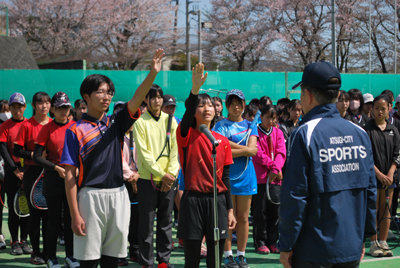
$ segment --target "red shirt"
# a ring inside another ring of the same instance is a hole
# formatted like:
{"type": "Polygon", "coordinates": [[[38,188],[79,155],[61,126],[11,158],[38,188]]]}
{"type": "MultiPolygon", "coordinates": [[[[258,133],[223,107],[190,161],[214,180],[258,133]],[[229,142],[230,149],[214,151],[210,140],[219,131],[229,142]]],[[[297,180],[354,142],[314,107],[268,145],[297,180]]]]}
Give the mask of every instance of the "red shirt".
{"type": "Polygon", "coordinates": [[[25,119],[24,117],[23,121],[19,122],[12,120],[14,119],[9,119],[2,124],[0,126],[0,142],[4,142],[7,143],[8,152],[9,154],[12,158],[15,163],[19,163],[20,162],[20,158],[13,155],[14,142],[15,142],[18,132],[23,123],[27,121],[26,117],[25,119]]]}
{"type": "MultiPolygon", "coordinates": [[[[24,147],[24,150],[33,152],[34,150],[36,140],[39,133],[43,126],[43,125],[37,122],[34,116],[32,116],[29,120],[25,121],[21,126],[14,143],[24,147]]],[[[24,159],[24,165],[37,165],[30,159],[24,159]]],[[[49,124],[52,120],[50,117],[48,122],[49,124]]]]}
{"type": "MultiPolygon", "coordinates": [[[[203,193],[213,193],[213,170],[212,145],[209,139],[202,133],[191,127],[185,139],[181,137],[181,129],[179,124],[176,134],[179,152],[180,162],[183,166],[183,170],[185,183],[185,190],[203,193]]],[[[217,168],[217,183],[218,193],[225,192],[227,189],[222,181],[223,170],[224,166],[233,164],[231,148],[227,138],[213,131],[212,130],[212,135],[221,142],[217,148],[217,156],[216,160],[217,168]]]]}
{"type": "Polygon", "coordinates": [[[46,148],[47,160],[53,163],[58,165],[60,163],[65,139],[65,132],[71,125],[76,122],[72,121],[64,125],[58,125],[54,119],[53,121],[43,126],[36,139],[36,143],[46,148]]]}

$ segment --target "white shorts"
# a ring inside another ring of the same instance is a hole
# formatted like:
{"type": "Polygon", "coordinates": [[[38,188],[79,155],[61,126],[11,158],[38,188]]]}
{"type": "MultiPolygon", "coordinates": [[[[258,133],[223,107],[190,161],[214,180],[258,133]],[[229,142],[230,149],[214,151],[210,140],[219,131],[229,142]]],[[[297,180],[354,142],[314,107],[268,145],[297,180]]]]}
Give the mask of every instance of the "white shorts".
{"type": "Polygon", "coordinates": [[[106,189],[102,189],[87,187],[80,189],[78,193],[78,208],[81,216],[85,222],[86,236],[76,236],[74,233],[74,257],[79,260],[91,260],[100,259],[101,255],[122,258],[127,256],[127,240],[129,228],[130,216],[130,203],[128,193],[124,185],[119,188],[106,189]]]}

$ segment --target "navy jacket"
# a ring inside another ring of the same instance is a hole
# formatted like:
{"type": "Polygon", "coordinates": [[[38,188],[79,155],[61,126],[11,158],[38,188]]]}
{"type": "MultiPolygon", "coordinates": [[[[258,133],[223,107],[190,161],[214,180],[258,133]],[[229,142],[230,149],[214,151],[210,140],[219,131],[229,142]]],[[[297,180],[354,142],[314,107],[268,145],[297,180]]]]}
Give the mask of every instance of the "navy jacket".
{"type": "Polygon", "coordinates": [[[363,241],[375,234],[376,202],[376,183],[371,143],[367,133],[361,128],[353,123],[341,118],[335,104],[328,104],[315,107],[305,115],[300,127],[294,130],[289,139],[288,161],[282,187],[281,194],[279,237],[278,248],[283,252],[293,251],[293,257],[307,261],[322,263],[341,263],[353,261],[360,259],[363,241]]]}

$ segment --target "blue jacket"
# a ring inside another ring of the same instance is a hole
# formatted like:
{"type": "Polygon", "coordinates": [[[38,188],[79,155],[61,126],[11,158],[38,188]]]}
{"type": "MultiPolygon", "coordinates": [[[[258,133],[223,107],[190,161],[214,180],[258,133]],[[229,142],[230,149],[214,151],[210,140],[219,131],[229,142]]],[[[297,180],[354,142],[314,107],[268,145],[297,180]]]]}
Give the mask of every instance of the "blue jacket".
{"type": "Polygon", "coordinates": [[[335,104],[316,106],[310,112],[306,114],[300,126],[292,132],[289,140],[288,161],[281,192],[279,239],[278,248],[283,252],[293,251],[293,257],[307,261],[322,263],[343,263],[358,260],[361,255],[363,241],[375,234],[376,202],[376,182],[371,143],[369,137],[363,129],[353,123],[341,118],[335,104]]]}

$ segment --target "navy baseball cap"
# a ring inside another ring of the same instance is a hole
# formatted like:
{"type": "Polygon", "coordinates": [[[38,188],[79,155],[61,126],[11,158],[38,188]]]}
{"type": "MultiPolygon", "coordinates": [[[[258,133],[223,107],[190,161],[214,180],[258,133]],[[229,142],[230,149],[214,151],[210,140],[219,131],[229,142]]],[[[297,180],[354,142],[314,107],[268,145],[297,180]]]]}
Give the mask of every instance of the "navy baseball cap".
{"type": "Polygon", "coordinates": [[[336,67],[332,64],[324,61],[319,61],[321,62],[312,63],[306,66],[303,73],[302,77],[302,81],[301,81],[293,86],[292,89],[296,88],[303,84],[320,89],[340,89],[341,85],[341,77],[340,73],[336,67]],[[340,79],[340,84],[328,84],[329,79],[336,78],[340,79]]]}
{"type": "Polygon", "coordinates": [[[9,105],[11,105],[13,103],[18,103],[22,105],[25,105],[26,103],[24,96],[20,93],[16,92],[17,93],[14,93],[10,96],[9,101],[9,105]]]}
{"type": "Polygon", "coordinates": [[[59,91],[61,92],[57,92],[53,97],[51,102],[52,106],[57,107],[57,108],[63,106],[72,106],[68,97],[66,93],[59,91]]]}
{"type": "Polygon", "coordinates": [[[233,95],[238,97],[242,100],[245,100],[245,97],[242,91],[237,89],[233,89],[233,90],[228,91],[226,95],[225,101],[228,101],[228,98],[233,95]]]}

